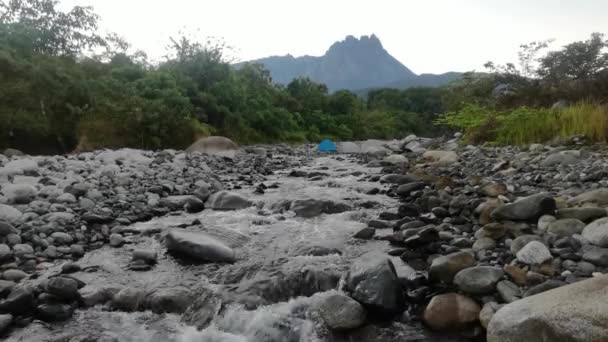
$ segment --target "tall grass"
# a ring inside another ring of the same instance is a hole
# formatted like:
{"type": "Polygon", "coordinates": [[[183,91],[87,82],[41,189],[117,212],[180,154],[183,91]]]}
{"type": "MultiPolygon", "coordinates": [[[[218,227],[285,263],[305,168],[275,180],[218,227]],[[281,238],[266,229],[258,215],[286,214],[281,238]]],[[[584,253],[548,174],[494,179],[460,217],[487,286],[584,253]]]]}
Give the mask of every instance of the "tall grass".
{"type": "Polygon", "coordinates": [[[479,107],[465,107],[460,112],[452,113],[443,118],[443,123],[462,129],[471,142],[489,142],[501,144],[520,145],[546,142],[558,137],[567,137],[577,135],[585,136],[594,142],[608,141],[608,106],[586,102],[582,102],[562,109],[543,109],[523,107],[510,111],[499,113],[486,109],[482,118],[479,114],[479,107]]]}

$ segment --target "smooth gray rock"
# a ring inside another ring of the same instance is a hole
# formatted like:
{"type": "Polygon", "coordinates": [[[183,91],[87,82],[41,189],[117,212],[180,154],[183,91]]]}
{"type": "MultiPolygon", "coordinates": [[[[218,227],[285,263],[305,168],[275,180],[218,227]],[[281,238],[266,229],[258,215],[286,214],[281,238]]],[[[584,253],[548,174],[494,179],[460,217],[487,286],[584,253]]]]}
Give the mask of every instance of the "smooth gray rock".
{"type": "Polygon", "coordinates": [[[18,221],[21,217],[22,215],[21,211],[9,205],[1,204],[0,205],[0,221],[4,221],[10,223],[18,221]]]}
{"type": "Polygon", "coordinates": [[[73,238],[70,234],[63,232],[56,232],[51,234],[51,238],[53,238],[55,245],[68,245],[72,243],[73,242],[73,238]]]}
{"type": "Polygon", "coordinates": [[[552,259],[552,256],[549,250],[542,242],[536,241],[532,241],[527,244],[520,250],[516,254],[518,260],[526,264],[531,265],[540,265],[552,259]]]}
{"type": "Polygon", "coordinates": [[[585,227],[582,232],[582,236],[586,239],[592,244],[602,247],[608,247],[608,216],[594,221],[585,227]]]}
{"type": "Polygon", "coordinates": [[[504,274],[503,270],[495,267],[487,266],[478,266],[474,267],[468,268],[457,273],[454,279],[454,284],[457,285],[460,290],[466,293],[473,294],[486,294],[491,293],[494,291],[499,280],[503,278],[504,274]]]}
{"type": "Polygon", "coordinates": [[[229,247],[222,242],[209,235],[204,233],[192,232],[181,229],[173,229],[166,235],[166,243],[168,251],[172,253],[182,255],[199,261],[216,262],[223,262],[232,263],[236,261],[235,252],[229,247]]]}
{"type": "Polygon", "coordinates": [[[556,205],[555,201],[551,195],[546,193],[540,193],[520,199],[513,203],[504,205],[497,208],[493,211],[491,215],[494,219],[499,220],[528,221],[532,221],[536,222],[542,215],[555,213],[556,205]]]}
{"type": "Polygon", "coordinates": [[[570,200],[568,203],[581,205],[582,204],[591,203],[595,204],[599,206],[604,206],[608,205],[608,188],[601,188],[592,190],[582,193],[575,197],[570,200]]]}
{"type": "Polygon", "coordinates": [[[512,241],[510,248],[511,254],[515,255],[524,247],[530,242],[533,241],[542,241],[542,240],[539,236],[535,235],[521,235],[512,241]]]}
{"type": "Polygon", "coordinates": [[[146,294],[144,300],[144,308],[148,309],[156,313],[170,313],[183,314],[194,299],[194,294],[188,289],[184,287],[178,286],[179,287],[163,288],[156,289],[151,292],[146,294]]]}
{"type": "Polygon", "coordinates": [[[34,200],[38,192],[36,188],[30,185],[24,184],[4,184],[2,187],[2,192],[7,200],[8,204],[25,204],[29,203],[34,200]]]}
{"type": "Polygon", "coordinates": [[[556,214],[557,218],[562,219],[577,219],[584,222],[590,222],[597,219],[608,216],[608,211],[604,208],[581,207],[583,208],[566,208],[557,210],[556,214]]]}
{"type": "Polygon", "coordinates": [[[553,222],[549,224],[547,228],[547,232],[554,234],[561,237],[569,237],[575,234],[581,234],[581,233],[585,227],[585,225],[581,220],[570,218],[566,219],[560,219],[553,222]]]}
{"type": "Polygon", "coordinates": [[[78,282],[74,279],[58,276],[60,277],[53,277],[47,280],[45,288],[46,292],[47,292],[65,300],[75,300],[80,297],[78,290],[78,282]]]}
{"type": "Polygon", "coordinates": [[[164,207],[168,208],[172,210],[185,210],[192,213],[199,212],[204,209],[204,202],[197,197],[193,195],[182,195],[180,196],[171,196],[160,199],[160,205],[164,207]]]}
{"type": "Polygon", "coordinates": [[[487,342],[515,342],[530,341],[549,342],[555,341],[584,342],[602,342],[608,340],[608,288],[608,277],[601,276],[544,292],[540,294],[528,297],[505,306],[494,315],[488,326],[487,335],[487,342]]]}
{"type": "Polygon", "coordinates": [[[125,288],[113,295],[111,302],[112,307],[119,310],[129,312],[138,310],[143,307],[145,292],[143,289],[135,288],[125,288]]]}
{"type": "Polygon", "coordinates": [[[347,296],[335,293],[327,296],[321,299],[321,303],[319,303],[318,308],[320,315],[323,320],[328,327],[334,330],[345,330],[358,328],[364,324],[366,319],[367,313],[361,304],[347,296]]]}
{"type": "Polygon", "coordinates": [[[457,252],[445,256],[441,256],[433,260],[428,273],[430,281],[441,281],[445,283],[451,283],[455,275],[462,270],[471,267],[475,266],[475,259],[469,252],[457,252]]]}

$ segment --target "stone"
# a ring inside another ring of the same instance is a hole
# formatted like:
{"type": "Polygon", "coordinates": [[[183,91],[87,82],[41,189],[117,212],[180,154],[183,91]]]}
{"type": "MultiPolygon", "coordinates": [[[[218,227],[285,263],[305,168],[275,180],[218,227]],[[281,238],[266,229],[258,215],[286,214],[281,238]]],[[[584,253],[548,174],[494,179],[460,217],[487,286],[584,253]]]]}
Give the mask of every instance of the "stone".
{"type": "Polygon", "coordinates": [[[397,154],[393,154],[384,158],[384,162],[395,165],[402,166],[407,165],[409,162],[407,158],[405,156],[397,154]]]}
{"type": "Polygon", "coordinates": [[[444,167],[449,166],[459,161],[459,156],[453,151],[428,150],[422,154],[422,158],[431,162],[435,166],[444,167]]]}
{"type": "Polygon", "coordinates": [[[488,237],[484,237],[477,239],[473,244],[472,249],[477,252],[480,251],[494,249],[496,246],[496,241],[488,237]]]}
{"type": "Polygon", "coordinates": [[[111,303],[112,307],[119,310],[129,312],[138,310],[143,307],[145,293],[143,289],[135,288],[124,288],[112,296],[111,303]]]}
{"type": "Polygon", "coordinates": [[[73,238],[70,234],[63,232],[55,232],[51,234],[51,238],[53,238],[54,244],[57,245],[67,245],[72,243],[73,242],[73,238]]]}
{"type": "Polygon", "coordinates": [[[586,239],[592,244],[602,247],[608,247],[608,216],[594,221],[585,227],[582,231],[582,236],[586,239]]]}
{"type": "Polygon", "coordinates": [[[591,203],[600,206],[608,206],[608,188],[599,188],[601,189],[596,189],[585,192],[576,196],[569,201],[570,204],[575,204],[579,205],[591,203]]]}
{"type": "Polygon", "coordinates": [[[583,260],[587,261],[597,266],[608,267],[608,248],[593,247],[595,248],[590,248],[585,251],[582,256],[583,260]]]}
{"type": "Polygon", "coordinates": [[[560,165],[562,166],[575,164],[579,161],[580,151],[561,151],[547,156],[541,163],[542,166],[551,166],[560,165]]]}
{"type": "Polygon", "coordinates": [[[188,153],[198,152],[206,154],[217,155],[233,156],[238,148],[238,145],[231,140],[225,137],[219,136],[208,136],[210,137],[205,137],[198,140],[187,148],[186,151],[188,153]]]}
{"type": "Polygon", "coordinates": [[[0,301],[0,313],[9,313],[15,315],[23,315],[31,313],[35,308],[35,299],[32,288],[27,287],[15,287],[10,293],[4,300],[0,301]]]}
{"type": "Polygon", "coordinates": [[[159,204],[164,207],[168,208],[172,210],[186,210],[187,212],[194,213],[202,211],[205,207],[203,201],[197,197],[193,195],[183,195],[179,196],[170,196],[163,198],[161,198],[159,204]]]}
{"type": "Polygon", "coordinates": [[[248,208],[253,204],[242,196],[236,193],[223,190],[211,195],[205,204],[205,206],[214,210],[238,210],[248,208]]]}
{"type": "Polygon", "coordinates": [[[592,342],[599,342],[608,340],[608,311],[604,309],[608,306],[608,276],[599,276],[528,297],[505,306],[496,313],[488,325],[487,336],[487,342],[555,341],[592,342]]]}
{"type": "Polygon", "coordinates": [[[603,208],[583,207],[581,208],[565,208],[557,210],[556,216],[560,219],[576,219],[585,222],[591,222],[597,219],[602,218],[608,216],[607,210],[603,208]]]}
{"type": "Polygon", "coordinates": [[[78,283],[75,279],[59,276],[57,277],[52,277],[46,281],[45,290],[49,293],[62,299],[70,301],[78,299],[80,295],[78,291],[78,283]]]}
{"type": "Polygon", "coordinates": [[[506,195],[508,192],[506,185],[501,183],[491,183],[484,185],[481,189],[481,193],[486,196],[489,197],[496,197],[504,195],[506,195]]]}
{"type": "Polygon", "coordinates": [[[412,182],[414,183],[409,183],[400,185],[397,189],[396,192],[398,196],[405,197],[409,196],[411,192],[423,189],[426,185],[426,183],[424,182],[412,182]]]}
{"type": "Polygon", "coordinates": [[[367,227],[362,229],[356,233],[354,235],[355,238],[367,240],[372,239],[375,234],[375,229],[373,228],[367,227]]]}
{"type": "Polygon", "coordinates": [[[520,250],[516,254],[518,260],[523,263],[530,265],[540,265],[552,259],[552,256],[549,250],[542,242],[536,241],[532,241],[527,244],[520,250]]]}
{"type": "Polygon", "coordinates": [[[361,149],[360,146],[353,142],[339,142],[335,145],[337,145],[337,151],[338,153],[347,154],[357,154],[361,153],[361,149]]]}
{"type": "Polygon", "coordinates": [[[14,226],[9,223],[10,222],[0,221],[0,236],[4,236],[17,233],[17,231],[14,227],[14,226]]]}
{"type": "Polygon", "coordinates": [[[132,259],[135,260],[142,260],[148,264],[156,264],[157,262],[157,255],[156,251],[152,250],[142,250],[141,249],[133,251],[132,259]]]}
{"type": "Polygon", "coordinates": [[[42,320],[46,322],[56,322],[68,320],[73,315],[74,309],[71,305],[65,304],[42,304],[37,306],[36,311],[37,311],[36,316],[42,320]]]}
{"type": "Polygon", "coordinates": [[[114,233],[110,235],[109,242],[110,246],[117,248],[117,247],[121,247],[125,242],[124,238],[121,234],[115,233],[114,233]]]}
{"type": "Polygon", "coordinates": [[[478,321],[481,308],[475,301],[463,295],[455,293],[448,293],[434,296],[424,310],[423,317],[425,323],[433,329],[439,331],[458,331],[470,327],[478,321]]]}
{"type": "Polygon", "coordinates": [[[528,221],[536,222],[542,215],[555,213],[556,207],[556,203],[552,196],[546,193],[540,193],[517,200],[516,202],[500,206],[493,211],[491,215],[494,219],[499,220],[528,221]]]}
{"type": "Polygon", "coordinates": [[[175,287],[154,289],[152,292],[146,294],[144,300],[143,307],[150,310],[155,313],[161,314],[162,313],[170,313],[181,314],[185,312],[188,307],[194,300],[194,294],[188,289],[184,287],[179,286],[175,287]]]}
{"type": "Polygon", "coordinates": [[[4,221],[8,223],[12,223],[17,221],[21,218],[22,214],[19,210],[9,205],[4,204],[0,204],[0,221],[4,221]]]}
{"type": "Polygon", "coordinates": [[[9,269],[11,270],[7,270],[2,273],[2,279],[15,282],[19,282],[24,279],[28,277],[28,274],[22,271],[23,270],[13,269],[9,269]]]}
{"type": "Polygon", "coordinates": [[[10,314],[0,314],[0,335],[1,335],[8,331],[8,329],[12,323],[13,321],[13,316],[10,314]]]}
{"type": "Polygon", "coordinates": [[[9,261],[12,257],[12,253],[11,249],[8,245],[4,244],[0,244],[0,263],[5,261],[9,261]]]}
{"type": "Polygon", "coordinates": [[[555,235],[561,237],[569,237],[576,234],[581,234],[586,225],[580,220],[571,218],[566,219],[560,219],[553,222],[549,224],[547,228],[547,232],[555,235]]]}
{"type": "Polygon", "coordinates": [[[401,283],[396,273],[394,265],[386,256],[376,253],[368,253],[356,259],[350,267],[346,280],[346,288],[351,293],[351,297],[363,305],[368,311],[381,316],[390,316],[402,312],[405,308],[405,298],[401,283]]]}
{"type": "Polygon", "coordinates": [[[489,323],[494,315],[498,310],[504,306],[495,302],[489,302],[485,304],[481,310],[479,315],[479,319],[481,326],[486,330],[489,324],[489,323]]]}
{"type": "Polygon", "coordinates": [[[236,261],[236,256],[234,251],[222,242],[211,236],[204,233],[192,232],[181,229],[173,229],[166,235],[166,244],[167,248],[170,253],[176,254],[200,261],[209,262],[223,262],[232,263],[236,261]]]}
{"type": "Polygon", "coordinates": [[[31,185],[23,184],[13,184],[7,183],[2,186],[2,192],[7,200],[8,204],[27,204],[34,200],[37,194],[37,189],[31,185]]]}
{"type": "Polygon", "coordinates": [[[514,239],[511,243],[510,250],[513,255],[515,255],[524,247],[530,242],[533,241],[541,241],[540,237],[536,235],[521,235],[514,239]]]}
{"type": "Polygon", "coordinates": [[[496,286],[498,293],[505,303],[510,303],[520,299],[522,294],[521,295],[521,290],[516,284],[512,282],[507,280],[499,281],[496,286]]]}
{"type": "Polygon", "coordinates": [[[497,240],[503,237],[506,233],[506,231],[505,226],[499,223],[491,223],[485,225],[475,233],[475,237],[479,238],[486,237],[491,238],[495,240],[497,240]]]}
{"type": "Polygon", "coordinates": [[[367,314],[363,306],[358,302],[345,295],[337,293],[332,293],[322,298],[318,306],[318,310],[321,317],[328,327],[333,330],[348,330],[357,328],[363,325],[365,322],[367,314]]]}
{"type": "Polygon", "coordinates": [[[469,294],[487,294],[492,292],[495,290],[497,282],[504,276],[504,272],[501,269],[489,266],[477,266],[462,270],[455,275],[454,280],[454,284],[462,291],[469,294]]]}
{"type": "Polygon", "coordinates": [[[546,232],[549,226],[549,225],[557,220],[555,216],[549,215],[544,215],[540,217],[537,223],[537,225],[538,229],[544,232],[545,230],[546,232]]]}
{"type": "Polygon", "coordinates": [[[457,252],[445,256],[441,256],[433,260],[428,273],[429,279],[432,281],[441,281],[448,284],[452,282],[455,275],[460,271],[467,268],[475,266],[475,259],[469,252],[457,252]]]}
{"type": "Polygon", "coordinates": [[[526,286],[527,282],[527,271],[517,266],[513,265],[504,265],[504,270],[517,285],[522,286],[526,286]]]}

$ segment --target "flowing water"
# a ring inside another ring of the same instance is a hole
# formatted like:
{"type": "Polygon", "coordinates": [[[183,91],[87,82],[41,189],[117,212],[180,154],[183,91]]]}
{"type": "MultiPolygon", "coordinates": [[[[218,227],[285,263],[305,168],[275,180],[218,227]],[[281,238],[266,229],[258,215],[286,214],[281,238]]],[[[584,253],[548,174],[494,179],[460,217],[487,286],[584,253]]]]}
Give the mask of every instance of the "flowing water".
{"type": "MultiPolygon", "coordinates": [[[[148,341],[153,342],[275,342],[356,341],[419,341],[434,340],[417,325],[395,322],[381,326],[370,326],[348,335],[337,335],[325,330],[312,309],[320,297],[340,288],[340,279],[354,258],[369,251],[385,251],[389,248],[387,242],[374,240],[362,242],[351,238],[354,233],[364,227],[365,218],[376,218],[379,211],[394,210],[399,205],[395,199],[382,195],[365,195],[366,191],[380,185],[362,180],[366,176],[381,171],[338,156],[319,156],[300,169],[308,172],[319,171],[329,175],[315,181],[305,178],[288,177],[289,170],[282,170],[269,177],[265,184],[278,183],[278,188],[266,190],[264,194],[253,194],[254,186],[236,190],[265,208],[281,205],[281,201],[307,198],[324,199],[353,205],[354,211],[305,219],[297,217],[291,212],[273,214],[260,205],[248,209],[228,212],[206,210],[200,213],[163,217],[128,227],[145,234],[132,234],[128,244],[121,248],[106,247],[90,252],[78,262],[84,269],[94,271],[76,273],[87,285],[82,292],[99,287],[134,287],[149,289],[183,286],[193,290],[212,289],[229,293],[234,299],[201,330],[194,328],[195,323],[175,314],[155,314],[149,311],[129,313],[108,310],[100,306],[76,311],[73,319],[61,324],[46,325],[36,322],[12,334],[7,341],[68,341],[74,336],[108,336],[122,342],[148,341]],[[237,250],[238,260],[234,265],[194,264],[178,261],[166,253],[158,234],[149,234],[177,226],[219,234],[237,250]],[[149,271],[139,272],[128,270],[132,249],[155,249],[159,256],[158,264],[149,271]],[[297,251],[314,246],[333,248],[342,252],[321,256],[300,256],[297,251]],[[358,205],[365,202],[376,205],[365,205],[366,209],[358,205]]],[[[49,269],[49,274],[58,271],[60,264],[49,269]]]]}

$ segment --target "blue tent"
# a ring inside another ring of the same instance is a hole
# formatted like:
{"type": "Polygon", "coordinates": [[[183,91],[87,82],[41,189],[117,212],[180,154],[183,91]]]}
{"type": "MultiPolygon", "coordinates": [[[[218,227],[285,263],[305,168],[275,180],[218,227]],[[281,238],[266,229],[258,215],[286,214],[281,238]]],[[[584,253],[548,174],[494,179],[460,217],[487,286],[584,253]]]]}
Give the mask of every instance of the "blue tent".
{"type": "Polygon", "coordinates": [[[336,144],[333,142],[329,140],[324,140],[322,141],[321,141],[318,147],[318,151],[321,152],[336,152],[336,144]]]}

